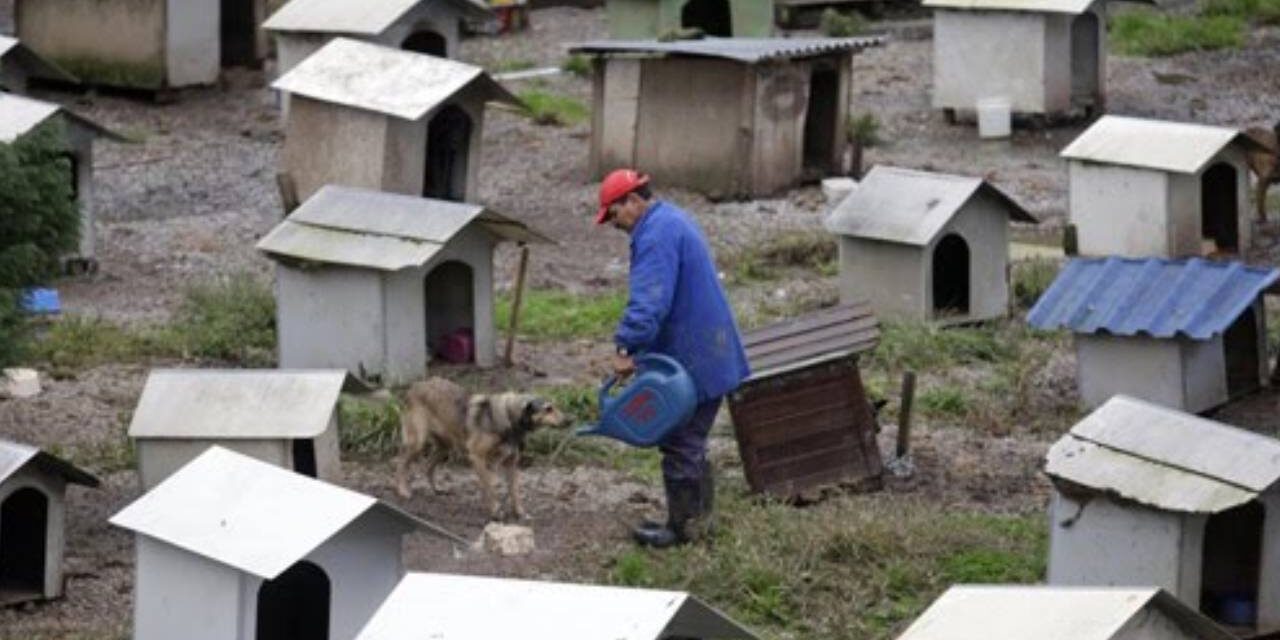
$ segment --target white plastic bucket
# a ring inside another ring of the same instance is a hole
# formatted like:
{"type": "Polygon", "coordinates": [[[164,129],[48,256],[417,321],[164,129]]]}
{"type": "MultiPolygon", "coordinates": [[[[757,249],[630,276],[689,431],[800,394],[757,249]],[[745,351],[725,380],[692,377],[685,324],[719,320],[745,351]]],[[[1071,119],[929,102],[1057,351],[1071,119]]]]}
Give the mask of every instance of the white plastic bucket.
{"type": "Polygon", "coordinates": [[[1006,98],[999,97],[995,98],[986,98],[978,100],[976,106],[979,137],[984,139],[1005,138],[1011,136],[1011,102],[1006,98]]]}

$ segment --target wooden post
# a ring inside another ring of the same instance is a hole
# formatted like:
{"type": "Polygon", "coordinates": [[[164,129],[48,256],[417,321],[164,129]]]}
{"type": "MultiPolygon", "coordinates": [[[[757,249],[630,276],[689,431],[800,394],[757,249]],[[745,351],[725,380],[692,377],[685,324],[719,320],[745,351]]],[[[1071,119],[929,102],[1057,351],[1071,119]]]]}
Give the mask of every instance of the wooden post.
{"type": "Polygon", "coordinates": [[[1067,224],[1063,230],[1063,247],[1065,255],[1069,257],[1073,257],[1079,255],[1078,228],[1073,224],[1067,224]]]}
{"type": "Polygon", "coordinates": [[[524,286],[526,278],[529,252],[528,247],[520,243],[520,255],[516,280],[509,321],[507,340],[505,348],[504,359],[506,366],[512,366],[514,345],[519,323],[519,315],[522,303],[524,286]]]}
{"type": "Polygon", "coordinates": [[[296,183],[291,175],[286,172],[279,172],[276,177],[277,185],[285,215],[287,216],[300,206],[296,183]]]}
{"type": "Polygon", "coordinates": [[[911,424],[911,416],[916,378],[914,371],[907,371],[903,374],[896,446],[896,458],[902,459],[909,451],[909,444],[911,424]]]}

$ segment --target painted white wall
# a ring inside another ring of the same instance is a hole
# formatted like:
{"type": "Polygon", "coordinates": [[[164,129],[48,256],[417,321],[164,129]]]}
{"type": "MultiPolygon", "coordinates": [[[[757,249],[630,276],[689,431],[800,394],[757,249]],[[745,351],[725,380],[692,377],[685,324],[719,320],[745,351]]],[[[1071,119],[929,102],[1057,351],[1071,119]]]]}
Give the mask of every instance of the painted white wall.
{"type": "Polygon", "coordinates": [[[303,270],[279,263],[276,269],[276,289],[280,364],[281,368],[341,368],[357,373],[362,365],[369,373],[381,371],[385,366],[384,300],[381,273],[371,270],[326,266],[303,270]]]}
{"type": "Polygon", "coordinates": [[[1169,203],[1168,173],[1113,165],[1107,165],[1071,160],[1069,164],[1069,198],[1070,220],[1077,228],[1080,255],[1088,256],[1162,257],[1170,254],[1169,203]]]}
{"type": "Polygon", "coordinates": [[[134,438],[135,449],[141,486],[144,491],[151,489],[212,446],[218,445],[273,465],[288,468],[291,454],[287,441],[262,439],[176,439],[134,438]]]}
{"type": "Polygon", "coordinates": [[[928,247],[925,254],[927,263],[924,269],[926,309],[933,309],[933,279],[932,260],[937,243],[948,234],[957,233],[968,243],[970,254],[970,312],[966,315],[947,318],[959,322],[1005,317],[1008,309],[1008,215],[1000,203],[985,195],[973,199],[948,223],[928,247]]]}
{"type": "Polygon", "coordinates": [[[166,27],[166,64],[167,82],[170,87],[211,84],[216,82],[219,75],[221,58],[220,27],[220,3],[209,0],[167,0],[166,27]]]}
{"type": "Polygon", "coordinates": [[[0,504],[18,490],[29,488],[35,489],[45,496],[48,505],[45,537],[46,555],[44,565],[44,577],[43,594],[45,598],[57,598],[63,594],[63,563],[65,548],[66,509],[65,496],[67,484],[62,477],[40,472],[37,468],[30,464],[0,482],[0,504]]]}
{"type": "Polygon", "coordinates": [[[241,634],[242,616],[239,599],[243,574],[232,568],[143,535],[136,534],[136,567],[134,591],[134,640],[239,640],[253,636],[241,634]]]}
{"type": "Polygon", "coordinates": [[[845,236],[839,238],[839,281],[841,302],[846,305],[859,300],[868,300],[877,316],[921,320],[928,319],[928,298],[926,294],[926,278],[924,252],[921,247],[845,236]]]}
{"type": "MultiPolygon", "coordinates": [[[[977,100],[992,97],[1008,97],[1014,112],[1044,113],[1046,109],[1045,92],[1046,36],[1044,14],[1006,11],[967,11],[934,9],[934,78],[932,103],[935,108],[974,110],[977,100]]],[[[1062,63],[1069,61],[1069,57],[1063,57],[1062,63]]]]}
{"type": "Polygon", "coordinates": [[[1077,376],[1083,409],[1092,409],[1101,405],[1114,395],[1125,394],[1176,409],[1185,410],[1182,354],[1178,342],[1140,337],[1077,334],[1075,338],[1078,371],[1077,376]]]}
{"type": "Polygon", "coordinates": [[[1072,70],[1072,47],[1071,28],[1074,15],[1053,13],[1043,15],[1044,27],[1043,70],[1044,112],[1049,113],[1060,113],[1068,111],[1071,106],[1072,70]]]}
{"type": "Polygon", "coordinates": [[[1226,379],[1225,357],[1221,334],[1205,341],[1177,340],[1182,360],[1184,405],[1182,409],[1189,412],[1198,413],[1225,403],[1228,399],[1226,379]]]}

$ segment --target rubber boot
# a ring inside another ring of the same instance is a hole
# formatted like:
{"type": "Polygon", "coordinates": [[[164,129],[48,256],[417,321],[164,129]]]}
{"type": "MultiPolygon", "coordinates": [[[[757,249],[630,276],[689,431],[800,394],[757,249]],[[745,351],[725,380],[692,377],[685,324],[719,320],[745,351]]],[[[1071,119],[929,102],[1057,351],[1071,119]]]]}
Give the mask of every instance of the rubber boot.
{"type": "MultiPolygon", "coordinates": [[[[699,510],[695,517],[701,517],[706,521],[705,524],[708,534],[713,530],[714,500],[715,489],[714,485],[713,468],[709,460],[704,460],[700,466],[701,477],[699,487],[699,510]]],[[[644,518],[634,531],[649,530],[655,531],[665,527],[664,523],[644,518]]]]}
{"type": "Polygon", "coordinates": [[[676,479],[665,481],[668,515],[668,522],[663,526],[656,529],[638,528],[633,531],[633,537],[638,544],[655,548],[665,548],[685,544],[690,541],[687,528],[691,521],[698,517],[701,507],[701,480],[676,479]]]}

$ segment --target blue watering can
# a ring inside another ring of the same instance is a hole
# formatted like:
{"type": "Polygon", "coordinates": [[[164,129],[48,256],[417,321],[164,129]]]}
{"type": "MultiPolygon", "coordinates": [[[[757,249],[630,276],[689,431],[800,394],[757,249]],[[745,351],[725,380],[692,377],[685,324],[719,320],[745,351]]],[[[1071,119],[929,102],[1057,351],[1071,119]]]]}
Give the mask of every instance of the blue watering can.
{"type": "Polygon", "coordinates": [[[617,376],[608,377],[600,388],[598,397],[600,418],[598,423],[586,425],[577,431],[577,435],[599,435],[613,438],[637,447],[651,447],[662,441],[671,430],[687,422],[693,415],[697,402],[697,394],[692,378],[677,361],[665,355],[643,354],[635,357],[636,374],[616,395],[611,393],[619,381],[617,376]]]}

